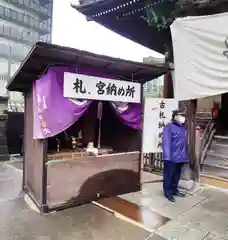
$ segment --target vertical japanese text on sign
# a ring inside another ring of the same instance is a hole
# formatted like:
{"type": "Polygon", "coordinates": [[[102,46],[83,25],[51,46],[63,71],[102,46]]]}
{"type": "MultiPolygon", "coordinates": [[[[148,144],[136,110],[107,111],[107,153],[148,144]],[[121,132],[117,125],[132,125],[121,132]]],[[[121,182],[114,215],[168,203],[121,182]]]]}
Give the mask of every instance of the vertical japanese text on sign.
{"type": "Polygon", "coordinates": [[[159,110],[160,108],[159,115],[158,127],[159,131],[158,136],[158,141],[157,148],[161,148],[162,146],[162,142],[163,128],[165,127],[165,123],[164,121],[166,118],[164,110],[165,108],[165,103],[163,99],[159,104],[159,110]]]}

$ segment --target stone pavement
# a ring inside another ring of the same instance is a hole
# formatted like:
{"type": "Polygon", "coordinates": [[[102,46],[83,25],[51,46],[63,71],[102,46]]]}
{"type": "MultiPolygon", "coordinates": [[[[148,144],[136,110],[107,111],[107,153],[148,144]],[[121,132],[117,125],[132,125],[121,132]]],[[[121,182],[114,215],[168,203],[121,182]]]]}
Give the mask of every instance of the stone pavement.
{"type": "Polygon", "coordinates": [[[0,163],[0,229],[0,239],[5,240],[118,240],[162,240],[162,238],[128,222],[115,217],[114,215],[92,204],[89,204],[54,213],[46,216],[42,216],[36,212],[32,210],[25,204],[21,190],[22,175],[21,164],[17,163],[8,164],[4,163],[0,163]]]}
{"type": "Polygon", "coordinates": [[[122,198],[135,203],[139,205],[148,207],[158,213],[171,219],[172,220],[159,228],[156,232],[156,234],[165,238],[165,239],[188,240],[200,240],[204,239],[209,240],[228,240],[228,193],[218,188],[203,186],[201,191],[194,195],[189,196],[185,198],[179,198],[176,203],[171,203],[164,199],[162,192],[162,187],[161,183],[154,183],[152,184],[144,184],[142,191],[134,194],[123,195],[122,198]]]}
{"type": "Polygon", "coordinates": [[[5,163],[0,163],[0,203],[5,201],[19,197],[22,193],[21,189],[22,183],[22,172],[19,168],[15,168],[14,166],[3,164],[5,163]]]}
{"type": "MultiPolygon", "coordinates": [[[[169,240],[173,239],[182,240],[228,240],[228,192],[214,187],[202,186],[202,190],[194,195],[189,196],[183,199],[179,198],[176,203],[169,203],[163,196],[161,182],[157,181],[156,176],[143,176],[147,183],[143,184],[142,191],[135,193],[123,195],[122,198],[133,203],[150,209],[161,216],[172,219],[165,224],[161,226],[152,233],[140,227],[116,217],[112,214],[92,204],[82,206],[69,209],[46,216],[42,216],[27,207],[23,199],[23,194],[21,190],[22,173],[20,163],[14,163],[8,164],[2,163],[0,166],[0,207],[1,211],[0,218],[0,239],[7,240],[110,240],[118,239],[123,240],[169,240]]],[[[146,212],[141,212],[141,218],[149,219],[146,212]]]]}
{"type": "Polygon", "coordinates": [[[144,183],[160,182],[161,182],[163,178],[162,175],[151,173],[143,171],[142,175],[141,176],[141,182],[144,183]]]}

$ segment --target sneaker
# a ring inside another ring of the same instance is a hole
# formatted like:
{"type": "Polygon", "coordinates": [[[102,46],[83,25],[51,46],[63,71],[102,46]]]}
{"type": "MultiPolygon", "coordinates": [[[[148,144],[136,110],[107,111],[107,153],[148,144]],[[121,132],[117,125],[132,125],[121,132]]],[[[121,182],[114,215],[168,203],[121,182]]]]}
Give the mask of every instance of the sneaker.
{"type": "Polygon", "coordinates": [[[171,202],[175,202],[176,201],[174,197],[172,196],[164,196],[171,202]]]}
{"type": "Polygon", "coordinates": [[[185,197],[187,195],[178,191],[173,195],[180,197],[185,197]]]}

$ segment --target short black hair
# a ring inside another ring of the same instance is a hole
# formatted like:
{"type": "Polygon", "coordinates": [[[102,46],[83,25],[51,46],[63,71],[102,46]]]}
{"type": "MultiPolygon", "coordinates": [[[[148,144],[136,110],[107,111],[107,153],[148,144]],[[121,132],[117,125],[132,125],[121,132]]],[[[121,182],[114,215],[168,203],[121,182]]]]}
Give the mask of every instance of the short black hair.
{"type": "Polygon", "coordinates": [[[175,118],[176,115],[184,115],[185,117],[186,113],[186,109],[185,108],[181,108],[179,109],[173,110],[172,114],[172,118],[175,118]]]}

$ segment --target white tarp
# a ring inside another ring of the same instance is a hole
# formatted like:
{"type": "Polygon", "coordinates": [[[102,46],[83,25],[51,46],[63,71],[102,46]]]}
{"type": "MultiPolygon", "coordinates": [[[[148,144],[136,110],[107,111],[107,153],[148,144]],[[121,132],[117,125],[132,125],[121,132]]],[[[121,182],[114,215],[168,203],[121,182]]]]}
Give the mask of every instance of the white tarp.
{"type": "Polygon", "coordinates": [[[222,13],[224,14],[219,14],[207,16],[188,17],[177,19],[171,26],[171,31],[173,43],[175,72],[175,82],[174,93],[176,99],[181,100],[196,99],[228,92],[228,26],[227,28],[228,20],[228,13],[222,13]]]}

